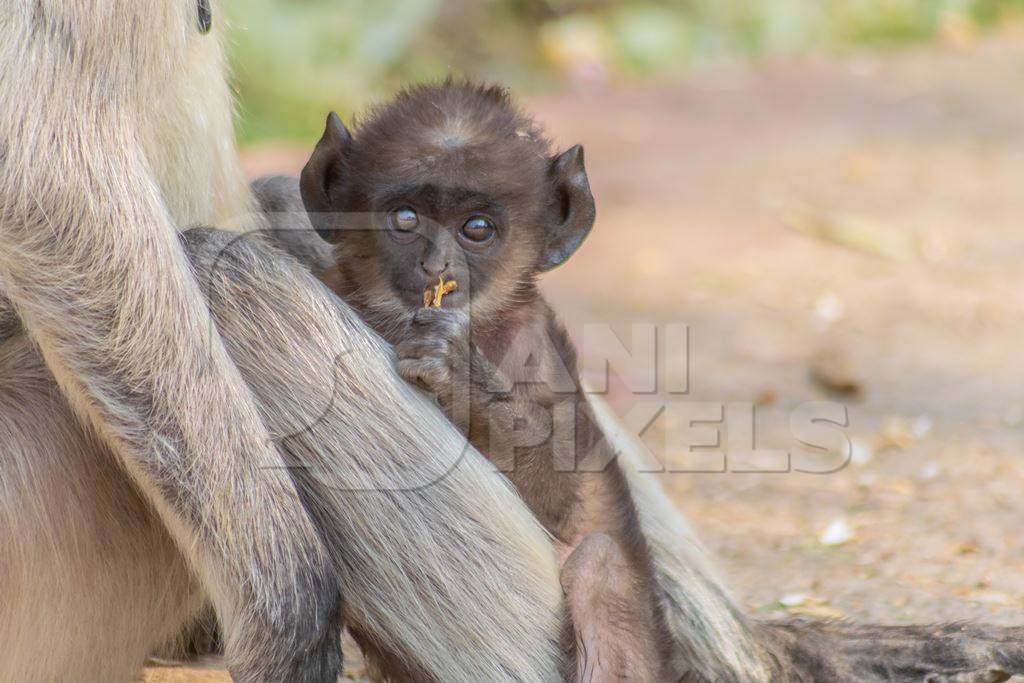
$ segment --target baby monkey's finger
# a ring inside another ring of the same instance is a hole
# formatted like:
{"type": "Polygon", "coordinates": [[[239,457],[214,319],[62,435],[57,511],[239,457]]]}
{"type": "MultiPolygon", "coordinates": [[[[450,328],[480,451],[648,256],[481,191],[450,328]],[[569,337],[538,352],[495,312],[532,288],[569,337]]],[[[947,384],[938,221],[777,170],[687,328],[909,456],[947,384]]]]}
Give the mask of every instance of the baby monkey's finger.
{"type": "Polygon", "coordinates": [[[429,390],[433,390],[447,385],[451,376],[448,364],[439,358],[422,357],[420,358],[407,358],[398,360],[396,367],[399,374],[404,380],[418,385],[429,390]]]}
{"type": "Polygon", "coordinates": [[[395,350],[397,359],[406,359],[426,357],[445,358],[449,355],[452,347],[452,341],[442,336],[432,336],[428,337],[419,337],[400,342],[395,350]]]}
{"type": "Polygon", "coordinates": [[[465,311],[456,309],[432,308],[422,308],[416,310],[412,319],[413,325],[419,327],[438,327],[455,331],[460,331],[468,328],[469,322],[469,316],[465,311]]]}

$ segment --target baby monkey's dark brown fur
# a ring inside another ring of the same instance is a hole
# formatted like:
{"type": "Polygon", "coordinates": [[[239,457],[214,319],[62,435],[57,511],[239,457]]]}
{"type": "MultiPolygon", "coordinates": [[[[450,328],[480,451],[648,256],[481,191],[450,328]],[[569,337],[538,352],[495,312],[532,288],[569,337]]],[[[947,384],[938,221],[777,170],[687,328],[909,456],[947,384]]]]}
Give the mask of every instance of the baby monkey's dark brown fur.
{"type": "Polygon", "coordinates": [[[395,346],[400,374],[436,393],[443,407],[475,447],[505,472],[529,506],[554,537],[564,562],[562,580],[574,632],[566,639],[580,680],[668,680],[681,674],[669,671],[668,633],[657,601],[650,556],[624,476],[580,388],[574,348],[562,326],[535,286],[536,276],[565,262],[589,233],[596,216],[580,146],[556,155],[531,118],[518,111],[503,89],[451,82],[407,89],[388,105],[375,109],[349,133],[334,113],[300,180],[304,202],[320,235],[336,244],[337,266],[325,276],[329,285],[395,346]],[[423,309],[423,293],[441,279],[458,281],[458,290],[444,297],[441,308],[423,309]]]}

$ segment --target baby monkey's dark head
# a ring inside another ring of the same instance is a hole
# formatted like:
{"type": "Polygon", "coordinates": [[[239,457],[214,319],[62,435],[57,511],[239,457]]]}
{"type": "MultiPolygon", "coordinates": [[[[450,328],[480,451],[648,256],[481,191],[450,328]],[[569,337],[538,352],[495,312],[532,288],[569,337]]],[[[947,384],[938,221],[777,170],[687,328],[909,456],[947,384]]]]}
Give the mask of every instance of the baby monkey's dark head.
{"type": "Polygon", "coordinates": [[[492,319],[520,302],[533,300],[534,274],[559,266],[579,247],[594,223],[595,209],[579,145],[555,156],[536,124],[513,105],[504,89],[447,81],[442,84],[414,87],[401,93],[392,103],[374,109],[349,132],[335,113],[328,117],[326,130],[301,175],[303,201],[319,234],[336,245],[339,269],[337,285],[343,295],[381,323],[398,318],[423,305],[424,291],[442,279],[457,281],[458,289],[443,299],[443,307],[472,305],[473,314],[492,319]]]}

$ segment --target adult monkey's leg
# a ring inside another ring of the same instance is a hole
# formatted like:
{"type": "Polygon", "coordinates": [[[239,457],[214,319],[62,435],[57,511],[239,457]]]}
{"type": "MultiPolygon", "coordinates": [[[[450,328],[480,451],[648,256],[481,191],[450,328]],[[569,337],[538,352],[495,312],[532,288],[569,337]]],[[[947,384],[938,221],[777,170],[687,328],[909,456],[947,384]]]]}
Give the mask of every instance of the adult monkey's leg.
{"type": "Polygon", "coordinates": [[[230,153],[230,118],[217,45],[197,31],[195,0],[40,0],[0,4],[0,277],[23,322],[74,409],[116,453],[187,559],[213,602],[227,634],[226,648],[230,669],[238,680],[332,680],[338,665],[338,590],[323,545],[260,419],[254,401],[207,318],[206,307],[175,234],[175,226],[213,218],[222,199],[238,188],[221,172],[232,167],[218,158],[230,153]]]}
{"type": "Polygon", "coordinates": [[[257,240],[214,230],[191,230],[182,237],[202,282],[207,286],[211,312],[230,353],[259,402],[263,417],[291,459],[289,464],[303,496],[332,552],[345,594],[345,617],[364,646],[383,659],[389,673],[397,680],[424,679],[447,681],[551,680],[557,677],[561,593],[551,544],[506,480],[471,449],[436,407],[394,373],[392,351],[299,263],[265,247],[257,240]]]}

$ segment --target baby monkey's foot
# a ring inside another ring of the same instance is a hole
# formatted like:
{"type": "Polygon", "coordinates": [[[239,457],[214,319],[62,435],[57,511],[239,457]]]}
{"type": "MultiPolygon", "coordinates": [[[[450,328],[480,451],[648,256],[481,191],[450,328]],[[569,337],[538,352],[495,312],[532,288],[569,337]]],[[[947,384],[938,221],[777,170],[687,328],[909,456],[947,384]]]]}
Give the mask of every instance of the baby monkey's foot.
{"type": "Polygon", "coordinates": [[[467,383],[463,388],[468,390],[468,376],[470,341],[469,315],[463,310],[439,308],[424,308],[416,311],[412,319],[405,337],[396,347],[397,369],[402,378],[437,395],[442,404],[448,401],[455,383],[467,383]]]}

